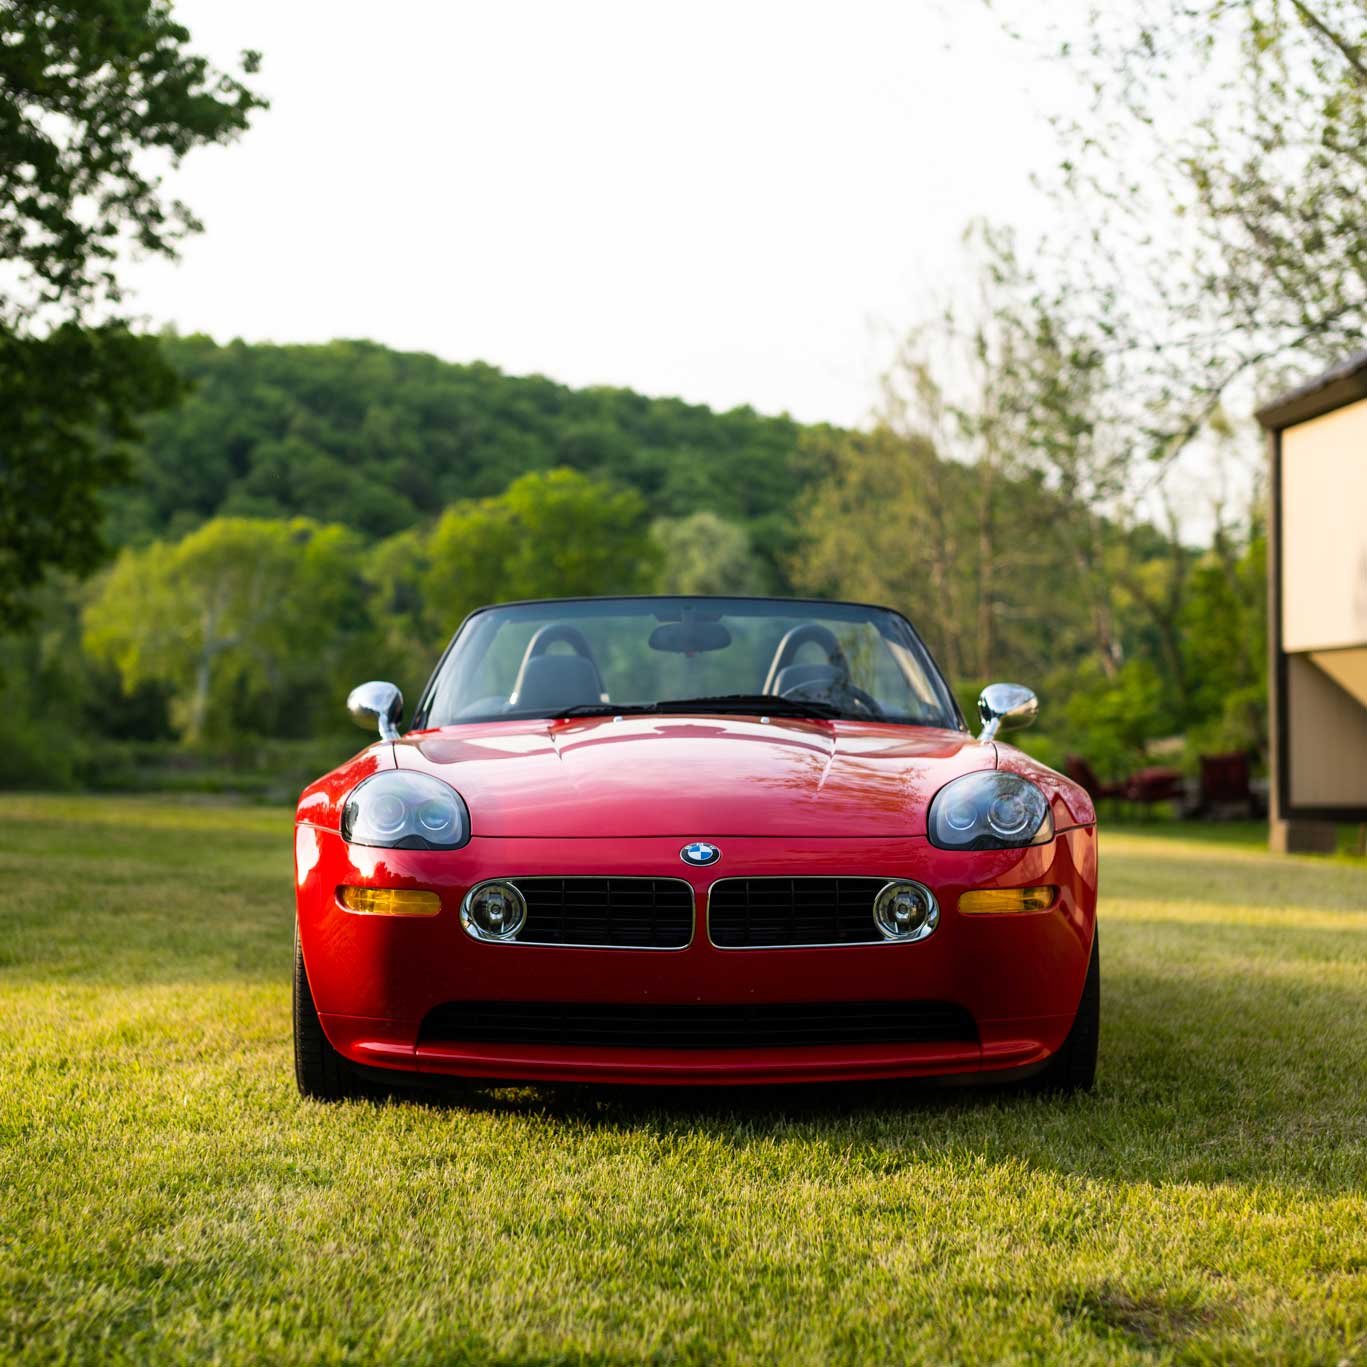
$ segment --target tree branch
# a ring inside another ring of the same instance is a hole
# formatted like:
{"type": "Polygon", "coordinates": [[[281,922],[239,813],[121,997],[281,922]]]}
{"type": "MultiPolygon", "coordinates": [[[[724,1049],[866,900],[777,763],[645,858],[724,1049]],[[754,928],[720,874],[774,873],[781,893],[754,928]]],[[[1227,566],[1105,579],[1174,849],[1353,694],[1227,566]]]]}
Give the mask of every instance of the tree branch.
{"type": "Polygon", "coordinates": [[[1358,75],[1363,85],[1367,87],[1367,67],[1359,49],[1333,30],[1301,0],[1291,0],[1292,6],[1305,24],[1313,29],[1335,47],[1358,75]]]}

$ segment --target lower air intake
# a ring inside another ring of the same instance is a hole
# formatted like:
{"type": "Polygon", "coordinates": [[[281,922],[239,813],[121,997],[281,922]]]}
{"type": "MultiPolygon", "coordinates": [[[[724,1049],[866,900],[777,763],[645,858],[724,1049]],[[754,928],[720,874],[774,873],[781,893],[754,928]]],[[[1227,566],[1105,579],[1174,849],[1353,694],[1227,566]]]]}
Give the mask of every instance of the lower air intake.
{"type": "Polygon", "coordinates": [[[623,1004],[474,1001],[449,1003],[432,1010],[423,1021],[419,1042],[446,1041],[584,1047],[699,1049],[756,1048],[955,1042],[974,1042],[978,1038],[973,1017],[962,1007],[946,1002],[836,1002],[727,1005],[629,1005],[623,1004]]]}

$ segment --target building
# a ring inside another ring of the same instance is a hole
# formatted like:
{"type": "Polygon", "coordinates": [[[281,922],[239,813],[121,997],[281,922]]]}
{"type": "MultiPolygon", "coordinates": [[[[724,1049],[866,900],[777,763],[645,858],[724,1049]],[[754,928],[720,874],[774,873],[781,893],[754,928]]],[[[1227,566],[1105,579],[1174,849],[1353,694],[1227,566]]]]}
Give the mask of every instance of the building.
{"type": "Polygon", "coordinates": [[[1270,469],[1269,584],[1271,808],[1273,849],[1326,850],[1334,848],[1334,823],[1367,823],[1367,352],[1363,353],[1261,409],[1257,416],[1268,433],[1270,469]]]}

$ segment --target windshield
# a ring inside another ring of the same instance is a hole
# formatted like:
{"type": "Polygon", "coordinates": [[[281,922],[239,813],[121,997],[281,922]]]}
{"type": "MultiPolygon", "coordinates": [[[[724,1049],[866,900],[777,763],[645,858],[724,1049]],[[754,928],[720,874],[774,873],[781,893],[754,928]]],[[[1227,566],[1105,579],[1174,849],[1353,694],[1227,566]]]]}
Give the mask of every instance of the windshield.
{"type": "Polygon", "coordinates": [[[746,713],[876,720],[958,729],[962,725],[948,688],[918,637],[902,617],[886,609],[853,604],[775,600],[674,597],[576,600],[516,604],[483,609],[468,618],[437,671],[416,720],[421,727],[516,718],[663,713],[746,713]]]}

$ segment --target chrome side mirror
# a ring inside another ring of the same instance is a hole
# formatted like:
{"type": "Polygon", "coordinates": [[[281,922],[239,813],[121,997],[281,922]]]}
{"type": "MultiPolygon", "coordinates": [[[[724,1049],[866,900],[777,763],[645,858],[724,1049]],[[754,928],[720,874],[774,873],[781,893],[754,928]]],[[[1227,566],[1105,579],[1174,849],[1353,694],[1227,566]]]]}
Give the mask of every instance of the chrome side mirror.
{"type": "Polygon", "coordinates": [[[378,727],[379,735],[386,740],[395,740],[401,735],[397,724],[403,709],[403,697],[398,687],[392,683],[383,681],[369,681],[354,688],[348,696],[347,707],[350,715],[357,724],[366,729],[378,727]]]}
{"type": "Polygon", "coordinates": [[[1035,721],[1038,713],[1038,700],[1033,691],[1019,684],[1007,683],[993,683],[984,689],[978,698],[978,711],[983,727],[978,739],[985,741],[993,739],[999,731],[1016,729],[1030,725],[1035,721]]]}

